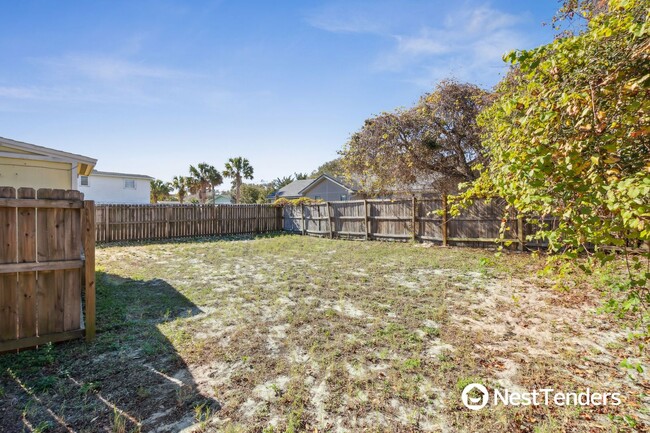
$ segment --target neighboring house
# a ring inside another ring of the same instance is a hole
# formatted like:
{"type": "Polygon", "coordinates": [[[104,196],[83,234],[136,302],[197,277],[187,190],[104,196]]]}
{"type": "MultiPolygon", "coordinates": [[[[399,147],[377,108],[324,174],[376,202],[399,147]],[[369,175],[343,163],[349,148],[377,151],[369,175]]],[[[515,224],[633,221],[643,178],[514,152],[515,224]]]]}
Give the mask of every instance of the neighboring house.
{"type": "Polygon", "coordinates": [[[86,199],[93,200],[97,203],[128,204],[149,204],[151,188],[150,183],[154,178],[146,175],[110,172],[93,170],[88,176],[84,175],[79,177],[79,191],[83,192],[86,199]]]}
{"type": "MultiPolygon", "coordinates": [[[[212,192],[208,191],[206,195],[205,204],[234,204],[235,200],[234,200],[233,196],[227,193],[218,191],[214,197],[212,192]]],[[[184,204],[200,204],[200,202],[198,194],[194,194],[188,193],[184,198],[184,204]]]]}
{"type": "Polygon", "coordinates": [[[232,196],[228,194],[219,194],[214,197],[214,204],[233,204],[234,200],[232,196]]]}
{"type": "Polygon", "coordinates": [[[21,187],[63,189],[77,189],[77,175],[89,175],[98,161],[92,158],[36,145],[0,137],[0,186],[9,186],[17,188],[21,187]]]}
{"type": "Polygon", "coordinates": [[[324,174],[314,179],[298,180],[294,181],[268,196],[267,199],[273,201],[279,198],[294,199],[302,197],[307,197],[313,199],[318,199],[326,201],[343,201],[352,200],[358,198],[358,191],[354,186],[348,185],[345,181],[326,174],[324,174]]]}

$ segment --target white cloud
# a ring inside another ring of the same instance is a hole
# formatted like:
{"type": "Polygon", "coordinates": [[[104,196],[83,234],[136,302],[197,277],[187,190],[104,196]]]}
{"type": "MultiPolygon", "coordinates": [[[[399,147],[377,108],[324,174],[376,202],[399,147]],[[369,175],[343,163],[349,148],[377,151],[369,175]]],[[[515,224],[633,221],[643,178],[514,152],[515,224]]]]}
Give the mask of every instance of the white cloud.
{"type": "Polygon", "coordinates": [[[29,87],[0,87],[0,98],[14,99],[29,100],[40,99],[39,93],[37,89],[29,87]]]}
{"type": "Polygon", "coordinates": [[[352,6],[322,9],[316,19],[312,17],[310,24],[322,29],[335,32],[348,32],[376,34],[394,42],[389,47],[378,54],[373,66],[376,71],[406,74],[408,81],[430,88],[432,83],[442,78],[452,76],[461,79],[476,81],[480,84],[493,83],[500,71],[505,71],[506,67],[501,58],[508,51],[526,46],[530,41],[523,26],[530,19],[528,14],[516,15],[493,8],[487,3],[465,3],[447,11],[439,5],[427,11],[406,7],[398,14],[384,3],[382,8],[368,8],[364,21],[352,6]],[[407,24],[393,27],[384,24],[387,11],[393,14],[388,16],[394,22],[407,24]]]}
{"type": "MultiPolygon", "coordinates": [[[[52,84],[48,85],[27,87],[16,86],[6,87],[0,87],[0,102],[4,102],[17,103],[22,102],[26,103],[30,102],[49,103],[47,102],[60,103],[109,103],[132,104],[149,104],[157,101],[156,97],[148,95],[138,89],[121,87],[109,89],[78,85],[79,86],[73,86],[66,84],[52,84]]],[[[17,109],[20,107],[13,106],[17,109]]]]}
{"type": "Polygon", "coordinates": [[[371,33],[380,34],[389,30],[394,24],[395,10],[395,5],[385,1],[375,0],[362,0],[357,2],[343,1],[333,2],[309,12],[305,18],[308,23],[314,27],[327,31],[337,33],[371,33]]]}
{"type": "Polygon", "coordinates": [[[456,16],[451,18],[449,25],[452,27],[456,26],[464,22],[466,31],[473,33],[485,33],[516,25],[522,22],[526,18],[523,16],[518,16],[493,9],[487,5],[483,5],[461,13],[456,16]]]}
{"type": "Polygon", "coordinates": [[[516,26],[526,18],[506,13],[484,6],[454,14],[447,15],[442,26],[422,29],[418,35],[408,34],[395,36],[399,44],[381,55],[376,64],[379,70],[403,71],[419,64],[436,71],[447,70],[449,75],[459,75],[459,69],[468,69],[461,74],[467,77],[479,77],[489,69],[496,67],[506,68],[501,59],[502,55],[508,51],[526,44],[528,37],[516,26]]]}
{"type": "Polygon", "coordinates": [[[64,56],[45,58],[29,59],[32,63],[41,67],[41,76],[37,83],[29,86],[22,86],[17,83],[10,86],[0,86],[0,102],[20,103],[37,102],[64,104],[75,103],[149,105],[159,103],[171,97],[177,99],[179,94],[188,93],[200,75],[188,72],[155,65],[123,57],[106,55],[69,54],[64,56]]]}
{"type": "Polygon", "coordinates": [[[69,54],[57,57],[28,59],[40,68],[36,79],[31,79],[29,85],[23,85],[19,82],[7,83],[0,82],[0,99],[1,111],[18,111],[28,107],[39,107],[86,104],[97,105],[122,105],[149,106],[167,104],[195,106],[200,103],[209,109],[222,111],[240,108],[262,97],[266,97],[263,93],[237,92],[224,88],[211,74],[174,69],[118,56],[69,54]]]}
{"type": "Polygon", "coordinates": [[[68,75],[73,74],[77,74],[89,79],[100,81],[115,81],[137,79],[168,79],[179,78],[191,75],[186,72],[153,65],[146,64],[146,62],[130,60],[124,58],[101,55],[87,55],[71,54],[62,57],[36,60],[40,63],[52,69],[56,72],[68,75]]]}
{"type": "Polygon", "coordinates": [[[415,56],[426,55],[436,55],[449,52],[451,47],[443,42],[439,38],[435,38],[430,36],[418,36],[414,37],[400,36],[396,36],[398,43],[397,50],[402,53],[415,56]]]}
{"type": "Polygon", "coordinates": [[[471,51],[473,60],[478,63],[485,64],[494,64],[503,65],[502,56],[507,52],[521,46],[527,42],[527,37],[516,31],[507,29],[492,32],[492,33],[472,42],[467,48],[471,51]]]}
{"type": "Polygon", "coordinates": [[[73,100],[82,95],[86,100],[91,95],[85,94],[78,89],[67,87],[53,87],[31,86],[6,86],[0,88],[0,99],[16,101],[38,101],[40,102],[62,100],[73,100]]]}
{"type": "Polygon", "coordinates": [[[306,18],[312,26],[331,32],[338,33],[379,33],[382,31],[382,27],[380,23],[375,22],[368,17],[356,16],[348,16],[342,19],[338,19],[333,16],[320,15],[306,18]]]}

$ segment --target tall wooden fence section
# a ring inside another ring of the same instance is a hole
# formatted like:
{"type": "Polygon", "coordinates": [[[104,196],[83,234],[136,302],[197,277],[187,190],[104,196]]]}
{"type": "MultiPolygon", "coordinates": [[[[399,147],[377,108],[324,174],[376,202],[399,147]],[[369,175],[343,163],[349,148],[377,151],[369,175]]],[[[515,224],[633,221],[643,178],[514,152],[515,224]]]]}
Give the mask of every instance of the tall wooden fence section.
{"type": "Polygon", "coordinates": [[[363,239],[392,240],[414,240],[434,242],[444,245],[461,245],[480,246],[493,245],[500,237],[500,232],[504,215],[506,220],[503,242],[514,243],[521,250],[525,245],[538,247],[544,244],[526,242],[526,236],[533,233],[534,227],[512,212],[506,213],[505,201],[498,199],[487,201],[478,201],[463,211],[460,216],[450,217],[446,198],[436,199],[412,199],[394,200],[363,200],[323,203],[308,205],[284,207],[284,230],[309,235],[363,239]]]}
{"type": "Polygon", "coordinates": [[[95,335],[95,277],[94,202],[83,200],[83,195],[77,191],[22,188],[17,191],[10,187],[0,187],[0,352],[12,350],[81,337],[85,334],[89,340],[95,335]],[[82,312],[82,290],[85,296],[82,312]]]}
{"type": "Polygon", "coordinates": [[[282,209],[269,205],[242,204],[238,205],[166,205],[96,205],[96,237],[98,242],[128,241],[137,240],[152,240],[187,237],[214,236],[236,234],[262,233],[282,230],[282,209]]]}

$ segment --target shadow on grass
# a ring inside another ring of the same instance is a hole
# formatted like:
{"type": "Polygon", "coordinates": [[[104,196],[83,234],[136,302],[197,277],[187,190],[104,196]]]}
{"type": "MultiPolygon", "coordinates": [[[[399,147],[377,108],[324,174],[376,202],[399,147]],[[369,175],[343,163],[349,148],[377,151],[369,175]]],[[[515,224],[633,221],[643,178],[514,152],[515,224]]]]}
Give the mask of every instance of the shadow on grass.
{"type": "Polygon", "coordinates": [[[278,231],[273,232],[223,235],[217,236],[202,236],[192,237],[170,238],[160,239],[138,240],[103,242],[97,244],[97,248],[101,248],[128,245],[147,245],[170,244],[196,243],[221,241],[225,242],[249,240],[259,239],[274,238],[296,235],[296,232],[278,231]]]}
{"type": "Polygon", "coordinates": [[[203,311],[164,280],[137,281],[114,275],[97,272],[97,338],[91,343],[73,341],[0,356],[0,432],[36,431],[67,432],[113,431],[118,432],[163,430],[175,432],[202,420],[221,407],[219,403],[201,394],[184,361],[169,341],[160,331],[158,325],[172,320],[189,320],[203,311]]]}

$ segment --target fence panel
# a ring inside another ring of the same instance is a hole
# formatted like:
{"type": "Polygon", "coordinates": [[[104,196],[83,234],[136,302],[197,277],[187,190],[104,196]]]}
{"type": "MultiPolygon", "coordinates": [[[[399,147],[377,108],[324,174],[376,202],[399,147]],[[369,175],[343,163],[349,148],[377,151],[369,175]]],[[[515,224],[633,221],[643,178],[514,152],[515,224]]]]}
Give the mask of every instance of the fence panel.
{"type": "Polygon", "coordinates": [[[303,206],[305,225],[305,229],[308,234],[324,236],[328,235],[330,230],[329,227],[329,222],[327,203],[318,203],[320,204],[307,205],[303,206]]]}
{"type": "Polygon", "coordinates": [[[302,207],[298,206],[285,206],[283,209],[283,230],[290,232],[302,232],[302,207]]]}
{"type": "Polygon", "coordinates": [[[285,206],[283,210],[283,230],[312,235],[353,238],[395,240],[407,240],[411,239],[438,243],[481,247],[494,244],[499,238],[503,218],[506,218],[504,241],[511,242],[523,250],[525,235],[534,230],[522,219],[518,219],[515,211],[506,212],[506,203],[499,199],[484,201],[477,201],[455,217],[449,216],[446,196],[439,199],[427,199],[367,200],[332,202],[295,206],[285,206]]]}
{"type": "Polygon", "coordinates": [[[413,216],[412,199],[405,200],[382,201],[372,200],[368,201],[370,226],[371,230],[369,232],[371,236],[376,238],[409,239],[413,237],[413,216]]]}
{"type": "Polygon", "coordinates": [[[417,200],[417,213],[419,216],[417,229],[419,234],[419,238],[422,240],[442,243],[447,234],[443,234],[443,222],[444,216],[438,213],[443,210],[445,206],[442,199],[417,200]]]}
{"type": "Polygon", "coordinates": [[[269,205],[246,204],[236,205],[196,205],[192,204],[174,205],[128,205],[105,204],[96,206],[96,234],[98,242],[145,240],[155,240],[171,238],[271,232],[282,230],[282,209],[269,205]]]}
{"type": "Polygon", "coordinates": [[[366,237],[365,210],[365,201],[339,201],[337,202],[330,202],[331,216],[333,223],[333,232],[338,235],[353,238],[357,238],[366,237]]]}
{"type": "Polygon", "coordinates": [[[90,231],[83,228],[88,208],[94,213],[93,202],[84,202],[81,192],[63,190],[20,188],[0,187],[0,352],[39,345],[51,341],[61,341],[83,336],[85,331],[94,332],[94,305],[90,306],[86,303],[86,324],[82,315],[82,289],[85,289],[86,298],[94,298],[94,260],[87,259],[94,256],[94,225],[90,231]]]}
{"type": "Polygon", "coordinates": [[[514,241],[518,240],[517,215],[512,211],[506,214],[506,202],[500,199],[495,199],[488,201],[477,201],[468,207],[458,216],[449,219],[448,224],[448,241],[453,243],[460,242],[466,242],[471,239],[474,242],[492,242],[499,237],[503,218],[506,217],[506,223],[504,235],[505,239],[514,241]]]}

